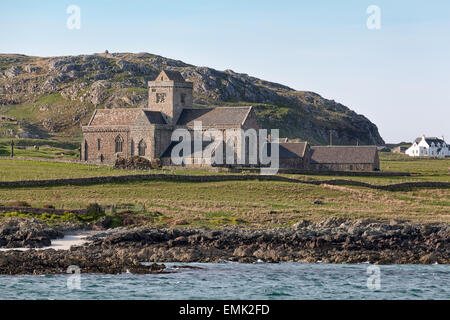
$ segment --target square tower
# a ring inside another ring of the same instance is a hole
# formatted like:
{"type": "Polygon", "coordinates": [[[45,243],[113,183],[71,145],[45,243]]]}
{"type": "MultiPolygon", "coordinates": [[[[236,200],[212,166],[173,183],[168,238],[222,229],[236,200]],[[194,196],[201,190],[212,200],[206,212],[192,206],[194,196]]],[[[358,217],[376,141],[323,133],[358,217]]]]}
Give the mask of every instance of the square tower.
{"type": "Polygon", "coordinates": [[[181,113],[184,108],[192,108],[193,104],[193,83],[185,81],[180,72],[163,70],[160,73],[154,81],[148,81],[149,91],[149,101],[148,108],[153,111],[160,111],[166,122],[171,125],[176,125],[176,124],[181,113]]]}

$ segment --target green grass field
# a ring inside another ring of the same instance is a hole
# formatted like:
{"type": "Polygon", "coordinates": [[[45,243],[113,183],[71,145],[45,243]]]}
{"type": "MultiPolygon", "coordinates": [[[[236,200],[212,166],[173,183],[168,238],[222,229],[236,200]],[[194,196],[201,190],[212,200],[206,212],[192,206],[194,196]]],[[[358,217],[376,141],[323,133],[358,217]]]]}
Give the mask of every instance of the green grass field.
{"type": "MultiPolygon", "coordinates": [[[[380,220],[398,219],[427,222],[450,222],[450,189],[429,189],[395,192],[375,190],[365,188],[324,185],[320,186],[269,181],[237,181],[196,183],[192,182],[173,182],[160,180],[132,183],[113,183],[97,185],[75,186],[56,186],[13,188],[0,188],[0,205],[7,205],[19,200],[28,202],[32,206],[39,207],[50,205],[64,209],[84,208],[90,203],[96,202],[105,207],[114,205],[117,209],[117,213],[126,212],[154,225],[180,225],[218,227],[235,224],[254,227],[287,226],[302,219],[321,220],[332,217],[353,218],[370,218],[380,220]],[[323,204],[315,205],[314,200],[321,200],[323,204]]],[[[0,181],[86,177],[143,173],[142,171],[124,171],[102,166],[34,161],[12,160],[0,160],[0,181]]],[[[448,171],[450,159],[443,160],[399,158],[395,155],[383,155],[382,164],[383,170],[398,171],[408,171],[415,174],[410,177],[357,177],[309,176],[289,175],[296,178],[307,179],[352,179],[377,184],[408,181],[450,181],[448,171]]],[[[176,170],[175,174],[214,174],[210,172],[195,170],[176,170]]],[[[157,169],[144,172],[153,173],[165,173],[169,171],[157,169]]]]}

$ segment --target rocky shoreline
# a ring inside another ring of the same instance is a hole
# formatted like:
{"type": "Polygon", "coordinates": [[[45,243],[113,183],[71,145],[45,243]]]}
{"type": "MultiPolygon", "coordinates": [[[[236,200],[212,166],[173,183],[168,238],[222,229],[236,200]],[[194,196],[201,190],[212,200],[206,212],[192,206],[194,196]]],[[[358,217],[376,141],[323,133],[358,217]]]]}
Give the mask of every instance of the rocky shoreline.
{"type": "Polygon", "coordinates": [[[246,263],[253,263],[261,260],[265,262],[340,263],[409,264],[450,264],[450,225],[443,223],[424,224],[402,221],[380,222],[368,220],[331,219],[316,223],[304,220],[289,228],[269,229],[256,229],[233,227],[217,230],[179,228],[165,229],[143,226],[132,228],[121,228],[106,230],[90,237],[87,244],[66,250],[36,250],[0,252],[0,274],[32,274],[65,273],[69,265],[78,265],[83,273],[119,273],[123,272],[144,273],[164,272],[165,267],[155,263],[145,267],[141,262],[219,262],[224,260],[246,263]]]}
{"type": "Polygon", "coordinates": [[[51,244],[51,240],[64,237],[67,232],[78,230],[81,228],[78,224],[67,222],[60,223],[54,226],[50,226],[43,222],[37,219],[15,218],[9,218],[11,219],[6,219],[0,222],[0,248],[40,248],[48,246],[51,244]]]}

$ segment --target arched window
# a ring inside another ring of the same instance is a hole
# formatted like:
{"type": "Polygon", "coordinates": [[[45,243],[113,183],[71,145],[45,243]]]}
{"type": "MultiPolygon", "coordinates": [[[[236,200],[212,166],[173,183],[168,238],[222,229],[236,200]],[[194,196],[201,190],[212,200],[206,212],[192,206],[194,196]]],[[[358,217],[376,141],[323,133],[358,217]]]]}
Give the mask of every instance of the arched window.
{"type": "Polygon", "coordinates": [[[141,156],[145,156],[146,150],[146,144],[144,140],[140,140],[139,144],[138,145],[138,155],[141,156]]]}
{"type": "Polygon", "coordinates": [[[115,142],[115,150],[116,154],[118,152],[123,152],[123,139],[120,135],[116,137],[115,142]]]}

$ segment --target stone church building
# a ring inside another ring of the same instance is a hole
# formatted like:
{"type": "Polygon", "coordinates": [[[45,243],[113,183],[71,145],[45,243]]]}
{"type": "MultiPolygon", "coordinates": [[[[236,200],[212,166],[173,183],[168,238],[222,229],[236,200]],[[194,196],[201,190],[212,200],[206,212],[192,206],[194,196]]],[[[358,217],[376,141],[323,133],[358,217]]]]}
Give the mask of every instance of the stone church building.
{"type": "MultiPolygon", "coordinates": [[[[162,70],[154,81],[148,82],[148,107],[138,108],[96,109],[87,126],[82,126],[83,138],[80,157],[83,161],[113,163],[118,157],[140,156],[150,160],[159,159],[164,166],[177,165],[171,158],[172,150],[179,142],[171,142],[172,133],[179,128],[187,129],[192,141],[194,133],[194,122],[201,121],[203,132],[210,129],[218,130],[221,135],[210,137],[217,142],[218,137],[222,142],[223,163],[231,164],[225,160],[228,151],[226,142],[230,141],[234,155],[234,165],[237,165],[237,154],[242,152],[241,146],[234,140],[226,136],[232,130],[259,129],[255,112],[252,107],[193,108],[193,83],[186,81],[179,72],[162,70]]],[[[279,168],[336,171],[366,171],[379,170],[380,166],[377,146],[311,146],[306,142],[288,142],[286,138],[279,138],[279,168]]],[[[179,155],[189,161],[182,160],[181,165],[192,166],[211,166],[211,159],[195,155],[192,142],[190,155],[179,155]]],[[[249,166],[249,141],[241,141],[246,145],[245,162],[239,166],[249,166]]],[[[202,142],[200,148],[203,152],[213,142],[202,142]]],[[[216,148],[214,152],[218,155],[220,150],[216,148]]],[[[260,145],[256,140],[256,149],[260,145]]]]}
{"type": "Polygon", "coordinates": [[[214,129],[222,131],[225,140],[225,129],[247,129],[251,128],[258,130],[256,115],[252,107],[193,108],[193,83],[186,81],[179,72],[162,70],[154,81],[148,82],[148,107],[142,108],[96,109],[87,126],[82,126],[83,138],[81,149],[81,158],[85,161],[91,161],[112,162],[119,157],[125,157],[137,155],[149,159],[161,159],[163,165],[171,165],[171,149],[176,143],[171,141],[172,132],[178,128],[184,128],[193,132],[194,126],[194,121],[202,121],[202,130],[214,129]]]}

